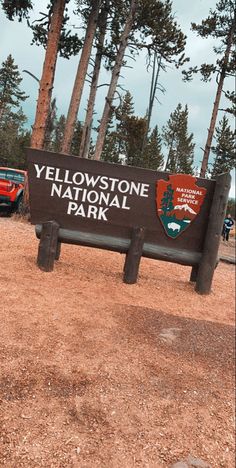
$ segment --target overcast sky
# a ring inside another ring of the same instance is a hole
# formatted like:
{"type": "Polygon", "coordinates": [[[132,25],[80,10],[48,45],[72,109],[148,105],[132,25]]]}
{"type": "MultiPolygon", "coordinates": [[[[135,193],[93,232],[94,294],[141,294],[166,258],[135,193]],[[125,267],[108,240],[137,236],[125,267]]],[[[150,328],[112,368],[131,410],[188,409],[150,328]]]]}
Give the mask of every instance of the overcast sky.
{"type": "MultiPolygon", "coordinates": [[[[164,95],[159,92],[157,96],[160,101],[159,104],[156,100],[151,123],[152,128],[157,124],[160,130],[165,125],[170,115],[180,102],[183,106],[188,105],[189,111],[189,132],[194,133],[195,151],[195,165],[199,165],[203,152],[200,148],[204,148],[216,91],[216,84],[214,80],[209,83],[204,83],[196,76],[191,83],[183,83],[180,71],[173,68],[167,68],[167,72],[160,75],[160,83],[165,87],[166,91],[164,95]]],[[[0,11],[0,64],[11,53],[21,73],[25,68],[40,78],[41,74],[44,55],[44,51],[41,47],[30,45],[32,37],[31,32],[25,23],[9,22],[0,11]]],[[[202,39],[190,30],[191,22],[199,23],[203,19],[207,17],[210,8],[214,9],[216,0],[173,0],[173,9],[176,19],[182,30],[187,36],[186,55],[190,57],[190,65],[199,65],[204,62],[213,63],[215,58],[213,51],[214,41],[210,39],[202,39]]],[[[133,65],[133,69],[123,69],[121,74],[120,83],[126,89],[130,91],[134,98],[136,115],[144,116],[147,108],[150,87],[151,73],[146,71],[145,57],[141,55],[133,65]]],[[[67,113],[69,102],[79,58],[75,57],[69,60],[58,58],[54,88],[54,95],[57,99],[58,113],[67,113]]],[[[31,126],[34,120],[38,90],[37,82],[27,74],[22,73],[23,79],[21,87],[29,96],[23,107],[31,126]]],[[[96,105],[97,116],[100,117],[104,103],[104,96],[105,88],[100,88],[96,105]]],[[[47,0],[34,1],[35,8],[33,18],[39,17],[37,11],[46,11],[47,0]]],[[[78,118],[83,121],[85,113],[86,101],[88,94],[88,88],[86,85],[78,118]]],[[[108,83],[110,76],[107,72],[102,71],[101,81],[108,83]]],[[[234,196],[234,182],[229,195],[234,196]]],[[[219,107],[224,108],[224,97],[219,107]]],[[[228,84],[227,89],[232,89],[232,83],[228,84]]],[[[219,119],[223,118],[223,112],[219,113],[219,119]]],[[[230,124],[234,125],[232,117],[230,124]]],[[[75,24],[74,17],[71,23],[75,24]]]]}

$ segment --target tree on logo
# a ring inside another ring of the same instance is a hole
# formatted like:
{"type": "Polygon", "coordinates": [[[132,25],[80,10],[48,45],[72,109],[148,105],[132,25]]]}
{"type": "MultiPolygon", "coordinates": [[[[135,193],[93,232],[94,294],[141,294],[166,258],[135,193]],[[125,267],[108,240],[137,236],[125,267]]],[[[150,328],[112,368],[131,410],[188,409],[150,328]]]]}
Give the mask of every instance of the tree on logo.
{"type": "Polygon", "coordinates": [[[167,187],[167,189],[164,193],[164,195],[161,201],[161,208],[165,217],[166,216],[170,213],[169,212],[173,211],[174,207],[173,202],[173,195],[174,191],[172,188],[171,184],[170,183],[167,187]]]}

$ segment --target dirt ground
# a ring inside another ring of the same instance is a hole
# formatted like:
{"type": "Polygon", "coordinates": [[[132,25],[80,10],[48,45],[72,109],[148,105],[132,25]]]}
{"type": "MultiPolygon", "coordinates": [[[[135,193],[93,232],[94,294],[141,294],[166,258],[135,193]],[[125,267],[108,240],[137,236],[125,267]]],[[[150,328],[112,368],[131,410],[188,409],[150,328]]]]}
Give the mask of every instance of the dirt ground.
{"type": "MultiPolygon", "coordinates": [[[[233,418],[234,350],[234,265],[220,262],[215,274],[212,293],[208,297],[195,294],[193,284],[189,283],[190,268],[167,263],[142,259],[139,280],[135,286],[122,284],[123,256],[115,253],[63,244],[61,258],[52,273],[42,273],[35,265],[38,243],[31,225],[8,218],[0,218],[0,295],[1,299],[0,318],[0,467],[18,468],[22,467],[130,468],[134,467],[167,468],[190,455],[201,458],[213,468],[234,468],[234,425],[233,418]]],[[[233,243],[231,239],[230,245],[220,247],[232,255],[233,243]]]]}

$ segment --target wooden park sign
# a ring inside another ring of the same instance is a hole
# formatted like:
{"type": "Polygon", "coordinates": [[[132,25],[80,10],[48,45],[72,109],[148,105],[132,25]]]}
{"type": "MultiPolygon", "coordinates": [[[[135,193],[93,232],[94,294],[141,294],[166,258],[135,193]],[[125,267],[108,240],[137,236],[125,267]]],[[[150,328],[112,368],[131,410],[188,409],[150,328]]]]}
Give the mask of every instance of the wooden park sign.
{"type": "Polygon", "coordinates": [[[196,291],[204,295],[210,292],[214,271],[217,264],[218,249],[230,185],[230,174],[224,174],[218,177],[216,181],[197,178],[187,175],[178,175],[78,158],[76,157],[38,150],[28,149],[28,167],[30,202],[31,222],[36,225],[36,234],[40,239],[37,263],[43,271],[52,271],[55,260],[59,260],[61,243],[66,243],[101,248],[126,254],[124,269],[124,282],[129,283],[136,283],[141,257],[156,259],[192,266],[191,281],[196,281],[196,291]]]}

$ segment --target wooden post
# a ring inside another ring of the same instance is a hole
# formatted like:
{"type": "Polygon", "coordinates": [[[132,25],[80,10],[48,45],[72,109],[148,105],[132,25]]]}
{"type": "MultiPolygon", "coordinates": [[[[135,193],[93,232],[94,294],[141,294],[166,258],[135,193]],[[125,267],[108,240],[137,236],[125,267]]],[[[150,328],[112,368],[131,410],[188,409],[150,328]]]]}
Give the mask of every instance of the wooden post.
{"type": "Polygon", "coordinates": [[[214,272],[217,262],[218,250],[220,242],[223,223],[227,206],[228,195],[230,188],[231,178],[230,174],[226,173],[218,176],[216,180],[216,184],[209,218],[209,221],[204,244],[202,257],[200,261],[195,290],[201,294],[209,294],[210,292],[214,272]]]}
{"type": "Polygon", "coordinates": [[[125,262],[124,271],[124,277],[123,281],[128,284],[132,284],[136,283],[138,275],[140,260],[141,260],[142,252],[144,242],[145,228],[134,228],[132,233],[132,237],[128,253],[127,253],[125,262]]]}
{"type": "Polygon", "coordinates": [[[196,282],[198,273],[198,269],[199,267],[198,265],[194,265],[192,268],[190,278],[190,282],[196,282]]]}
{"type": "Polygon", "coordinates": [[[54,221],[50,221],[42,224],[42,229],[39,246],[38,251],[37,264],[42,271],[48,272],[53,271],[54,263],[57,253],[59,224],[54,221]]]}

